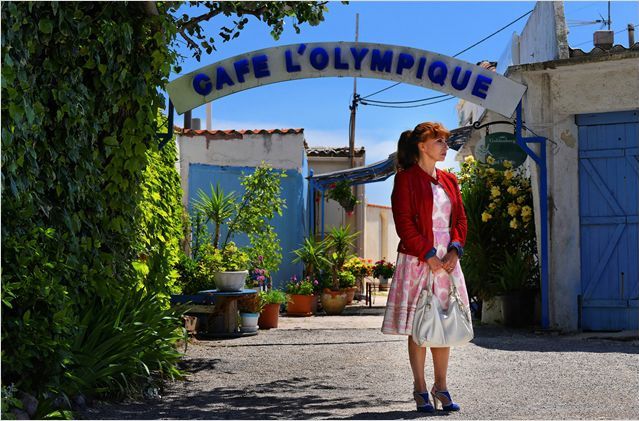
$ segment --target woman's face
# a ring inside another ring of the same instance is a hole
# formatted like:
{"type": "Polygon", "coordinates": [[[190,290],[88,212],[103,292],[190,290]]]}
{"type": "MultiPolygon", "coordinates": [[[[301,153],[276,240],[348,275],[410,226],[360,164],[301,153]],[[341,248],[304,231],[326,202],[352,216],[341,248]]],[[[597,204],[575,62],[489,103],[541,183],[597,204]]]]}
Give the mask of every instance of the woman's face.
{"type": "Polygon", "coordinates": [[[425,158],[436,161],[441,161],[445,160],[448,149],[448,146],[445,137],[441,136],[437,138],[430,138],[426,140],[419,143],[418,148],[420,152],[420,158],[425,158]]]}

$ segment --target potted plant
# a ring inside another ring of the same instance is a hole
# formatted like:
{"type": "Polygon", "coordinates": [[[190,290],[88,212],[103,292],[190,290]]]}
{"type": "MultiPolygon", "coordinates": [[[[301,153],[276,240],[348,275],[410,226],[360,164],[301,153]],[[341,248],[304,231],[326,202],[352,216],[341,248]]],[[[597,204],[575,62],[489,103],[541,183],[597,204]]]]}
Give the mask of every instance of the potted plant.
{"type": "Polygon", "coordinates": [[[349,270],[344,270],[338,273],[340,289],[346,291],[347,297],[347,305],[352,303],[356,289],[355,286],[356,282],[356,278],[349,270]]]}
{"type": "Polygon", "coordinates": [[[265,291],[260,292],[260,298],[263,304],[263,308],[259,317],[258,322],[260,329],[278,328],[279,313],[281,304],[287,303],[287,296],[282,291],[275,289],[270,289],[265,291]]]}
{"type": "MultiPolygon", "coordinates": [[[[322,275],[328,268],[330,264],[325,255],[326,251],[326,243],[323,241],[318,241],[313,237],[306,237],[301,247],[293,251],[296,256],[293,261],[294,263],[303,262],[303,277],[313,277],[313,280],[321,279],[322,275]]],[[[313,315],[318,313],[318,302],[322,291],[321,282],[314,282],[312,308],[313,315]]]]}
{"type": "Polygon", "coordinates": [[[259,292],[271,290],[272,280],[270,275],[270,271],[261,267],[263,262],[262,261],[261,256],[258,257],[258,262],[255,263],[249,273],[246,283],[247,288],[255,289],[259,292]]]}
{"type": "Polygon", "coordinates": [[[213,255],[213,267],[216,269],[215,274],[215,283],[219,291],[241,291],[244,287],[246,279],[248,275],[249,258],[247,253],[236,246],[234,242],[228,242],[223,249],[214,248],[213,255]]]}
{"type": "Polygon", "coordinates": [[[461,192],[468,219],[467,239],[461,266],[466,278],[469,298],[476,315],[481,317],[482,323],[492,323],[503,320],[503,292],[507,289],[502,286],[502,282],[511,282],[501,278],[503,274],[500,268],[494,266],[492,262],[505,263],[508,252],[512,261],[512,253],[519,251],[529,260],[531,283],[538,282],[539,275],[535,235],[531,183],[523,168],[515,169],[510,161],[505,161],[499,166],[491,156],[486,157],[486,162],[479,162],[469,155],[462,164],[458,177],[461,187],[461,192]]]}
{"type": "Polygon", "coordinates": [[[382,259],[374,263],[373,272],[373,276],[379,279],[380,283],[379,287],[382,291],[388,288],[389,281],[392,277],[394,273],[395,269],[394,263],[389,262],[384,259],[382,259]]]}
{"type": "Polygon", "coordinates": [[[241,325],[240,330],[244,333],[250,333],[258,331],[258,318],[263,307],[263,302],[259,294],[255,293],[243,297],[238,300],[238,307],[241,319],[241,325]]]}
{"type": "MultiPolygon", "coordinates": [[[[241,183],[245,190],[239,201],[235,193],[225,194],[219,185],[211,187],[210,196],[200,190],[193,207],[196,214],[193,220],[205,225],[212,221],[214,230],[211,240],[213,247],[217,252],[215,264],[219,267],[216,277],[217,287],[222,291],[232,291],[241,290],[244,285],[244,279],[248,275],[249,259],[248,255],[244,250],[240,250],[231,240],[237,231],[247,234],[254,248],[268,239],[269,246],[275,253],[279,246],[279,240],[268,222],[277,214],[281,215],[285,202],[280,196],[280,180],[287,175],[263,163],[251,174],[241,176],[241,183]],[[222,228],[225,224],[226,234],[222,242],[222,228]],[[237,272],[228,274],[224,272],[237,272]]],[[[195,251],[202,241],[198,233],[194,233],[195,251]]]]}
{"type": "Polygon", "coordinates": [[[511,327],[523,327],[531,324],[533,320],[534,305],[533,301],[535,285],[532,268],[536,266],[532,260],[534,257],[524,255],[521,250],[517,250],[513,253],[505,251],[504,256],[500,263],[495,264],[495,273],[497,273],[497,279],[496,292],[501,298],[503,321],[504,325],[511,327]]]}
{"type": "Polygon", "coordinates": [[[355,277],[355,285],[356,286],[352,287],[353,293],[352,297],[349,302],[354,298],[354,294],[359,290],[360,294],[364,294],[364,278],[372,275],[373,266],[370,259],[367,260],[360,257],[353,257],[344,263],[344,270],[347,270],[352,273],[355,277]]]}
{"type": "Polygon", "coordinates": [[[330,186],[330,189],[327,194],[327,198],[337,201],[344,209],[348,215],[352,214],[355,206],[358,202],[355,196],[352,192],[352,188],[350,182],[346,180],[342,180],[330,186]]]}
{"type": "Polygon", "coordinates": [[[316,241],[314,237],[306,237],[301,247],[293,251],[296,256],[293,260],[294,263],[302,262],[304,266],[303,271],[303,276],[316,277],[324,269],[328,267],[329,263],[325,255],[326,253],[326,242],[322,241],[316,241]]]}
{"type": "Polygon", "coordinates": [[[359,233],[351,233],[349,226],[341,226],[336,228],[332,228],[326,239],[326,251],[327,259],[330,264],[330,272],[332,281],[330,289],[324,289],[321,298],[322,307],[327,314],[332,315],[341,314],[346,305],[347,299],[347,292],[340,288],[340,284],[339,273],[343,271],[343,267],[346,260],[353,256],[351,251],[355,239],[359,233]]]}
{"type": "Polygon", "coordinates": [[[312,309],[313,295],[314,285],[319,283],[316,279],[312,281],[309,277],[299,279],[294,274],[286,285],[285,289],[289,299],[287,307],[287,316],[310,316],[313,314],[312,309]]]}

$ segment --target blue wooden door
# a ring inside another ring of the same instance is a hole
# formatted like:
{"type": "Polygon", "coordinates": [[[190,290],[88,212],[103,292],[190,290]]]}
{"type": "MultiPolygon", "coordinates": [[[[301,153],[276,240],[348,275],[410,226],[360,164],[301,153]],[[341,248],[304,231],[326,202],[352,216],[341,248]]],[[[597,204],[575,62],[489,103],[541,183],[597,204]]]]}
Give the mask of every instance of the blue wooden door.
{"type": "Polygon", "coordinates": [[[580,115],[576,117],[579,133],[579,187],[581,274],[581,327],[585,330],[618,330],[639,328],[639,227],[638,223],[639,207],[639,110],[634,111],[580,115]]]}

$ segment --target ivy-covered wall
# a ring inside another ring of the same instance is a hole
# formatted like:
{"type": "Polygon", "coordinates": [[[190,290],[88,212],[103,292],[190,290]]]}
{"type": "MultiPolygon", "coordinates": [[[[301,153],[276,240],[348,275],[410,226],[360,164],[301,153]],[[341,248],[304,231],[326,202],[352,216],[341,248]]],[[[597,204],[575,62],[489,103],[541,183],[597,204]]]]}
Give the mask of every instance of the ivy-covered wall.
{"type": "Polygon", "coordinates": [[[163,10],[156,16],[143,9],[145,2],[114,3],[110,2],[6,2],[2,4],[2,368],[2,384],[15,383],[25,390],[41,390],[60,379],[71,357],[68,352],[80,318],[95,295],[114,301],[141,283],[140,270],[150,291],[167,291],[172,278],[170,265],[176,243],[163,242],[181,228],[171,225],[179,219],[172,204],[166,204],[160,184],[176,182],[170,195],[180,190],[175,174],[145,172],[149,159],[168,162],[172,158],[152,155],[155,146],[156,115],[165,102],[158,88],[165,85],[175,56],[169,49],[176,30],[163,10]]]}

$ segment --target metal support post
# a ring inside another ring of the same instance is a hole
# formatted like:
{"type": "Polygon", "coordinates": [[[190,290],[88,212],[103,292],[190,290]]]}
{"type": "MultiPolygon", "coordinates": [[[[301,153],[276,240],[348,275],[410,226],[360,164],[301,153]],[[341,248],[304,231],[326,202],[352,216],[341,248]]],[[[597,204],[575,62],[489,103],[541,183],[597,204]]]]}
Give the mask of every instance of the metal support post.
{"type": "Polygon", "coordinates": [[[314,172],[311,168],[309,178],[309,191],[310,189],[309,198],[309,216],[310,220],[309,225],[309,236],[314,238],[316,230],[315,223],[315,185],[313,177],[314,172]]]}
{"type": "Polygon", "coordinates": [[[548,239],[548,202],[546,152],[546,138],[540,136],[530,137],[522,137],[522,103],[520,102],[517,107],[516,112],[516,135],[517,143],[535,162],[538,166],[540,171],[540,200],[541,262],[541,322],[542,328],[547,329],[549,326],[549,284],[548,239]],[[538,155],[528,147],[528,143],[536,143],[540,145],[540,154],[538,155]]]}

